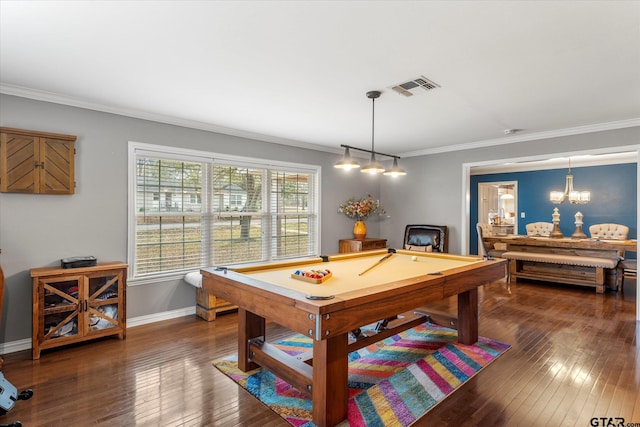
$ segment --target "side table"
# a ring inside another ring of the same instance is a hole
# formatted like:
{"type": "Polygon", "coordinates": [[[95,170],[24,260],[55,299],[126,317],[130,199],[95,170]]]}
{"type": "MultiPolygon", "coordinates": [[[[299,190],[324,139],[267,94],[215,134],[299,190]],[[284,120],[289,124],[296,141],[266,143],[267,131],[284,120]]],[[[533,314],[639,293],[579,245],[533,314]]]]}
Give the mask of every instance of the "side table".
{"type": "Polygon", "coordinates": [[[349,253],[366,251],[371,250],[385,249],[387,240],[380,238],[365,238],[364,240],[352,239],[343,239],[339,240],[339,253],[349,253]]]}

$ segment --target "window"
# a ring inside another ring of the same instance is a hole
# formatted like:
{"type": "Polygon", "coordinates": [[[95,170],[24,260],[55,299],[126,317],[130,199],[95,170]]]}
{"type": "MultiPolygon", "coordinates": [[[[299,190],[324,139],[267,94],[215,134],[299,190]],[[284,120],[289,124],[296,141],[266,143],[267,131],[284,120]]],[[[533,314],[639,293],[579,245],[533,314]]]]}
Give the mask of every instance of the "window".
{"type": "Polygon", "coordinates": [[[319,167],[275,162],[265,165],[266,161],[218,155],[174,148],[135,143],[130,143],[130,202],[129,262],[132,278],[156,277],[214,265],[227,265],[252,262],[263,262],[318,254],[319,206],[319,167]]]}
{"type": "Polygon", "coordinates": [[[238,207],[243,205],[243,199],[242,195],[238,194],[230,194],[229,197],[229,202],[230,206],[231,206],[237,210],[238,207]]]}

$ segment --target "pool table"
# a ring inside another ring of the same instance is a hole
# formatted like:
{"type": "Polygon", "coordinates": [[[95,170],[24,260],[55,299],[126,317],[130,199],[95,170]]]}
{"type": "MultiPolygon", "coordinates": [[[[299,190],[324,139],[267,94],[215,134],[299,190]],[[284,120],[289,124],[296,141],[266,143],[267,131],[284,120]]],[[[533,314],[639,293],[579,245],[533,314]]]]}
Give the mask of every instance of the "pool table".
{"type": "Polygon", "coordinates": [[[312,396],[313,422],[320,426],[333,426],[346,418],[348,395],[347,374],[348,353],[425,321],[426,317],[412,314],[414,310],[432,301],[458,295],[458,338],[461,343],[474,344],[478,337],[478,287],[505,276],[505,260],[484,260],[480,258],[438,253],[415,252],[389,249],[359,253],[333,255],[293,261],[234,268],[214,267],[202,269],[203,287],[209,292],[238,306],[238,366],[243,372],[262,366],[312,396]],[[308,355],[292,357],[267,342],[265,334],[266,319],[313,338],[313,349],[308,355]],[[332,277],[321,283],[310,283],[291,276],[297,271],[330,270],[332,277]],[[358,336],[361,327],[378,321],[378,334],[358,336]]]}

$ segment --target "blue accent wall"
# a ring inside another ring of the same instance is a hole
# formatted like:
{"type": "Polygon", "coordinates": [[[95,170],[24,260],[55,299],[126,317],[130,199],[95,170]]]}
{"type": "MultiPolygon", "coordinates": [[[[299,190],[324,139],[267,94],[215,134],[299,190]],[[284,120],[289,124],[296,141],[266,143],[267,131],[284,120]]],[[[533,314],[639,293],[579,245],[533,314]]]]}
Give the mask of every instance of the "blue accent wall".
{"type": "Polygon", "coordinates": [[[487,221],[478,221],[478,183],[486,182],[517,181],[518,234],[526,234],[525,224],[539,221],[552,222],[553,207],[558,207],[560,215],[560,229],[565,236],[569,237],[575,230],[575,213],[579,211],[584,215],[583,231],[589,236],[588,230],[590,225],[601,223],[616,223],[630,226],[629,239],[637,239],[637,163],[572,168],[575,190],[591,190],[591,202],[581,205],[574,205],[566,201],[558,206],[549,201],[549,193],[553,190],[564,190],[567,169],[560,169],[478,175],[470,176],[470,253],[476,253],[478,245],[475,223],[487,221]],[[523,220],[520,216],[521,211],[527,215],[523,220]]]}

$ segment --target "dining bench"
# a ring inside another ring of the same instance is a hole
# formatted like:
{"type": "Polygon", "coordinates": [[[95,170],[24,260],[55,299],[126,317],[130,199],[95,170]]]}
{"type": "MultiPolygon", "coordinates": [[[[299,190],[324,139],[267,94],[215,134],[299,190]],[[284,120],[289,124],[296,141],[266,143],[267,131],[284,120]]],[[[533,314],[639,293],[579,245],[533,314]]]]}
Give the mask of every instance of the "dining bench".
{"type": "MultiPolygon", "coordinates": [[[[616,251],[598,251],[583,249],[538,247],[511,245],[508,252],[504,252],[501,256],[509,260],[507,279],[509,283],[516,282],[518,278],[595,287],[596,293],[603,293],[607,274],[616,275],[616,268],[619,261],[619,257],[616,251]]],[[[614,277],[611,281],[617,290],[621,278],[614,277]]]]}

